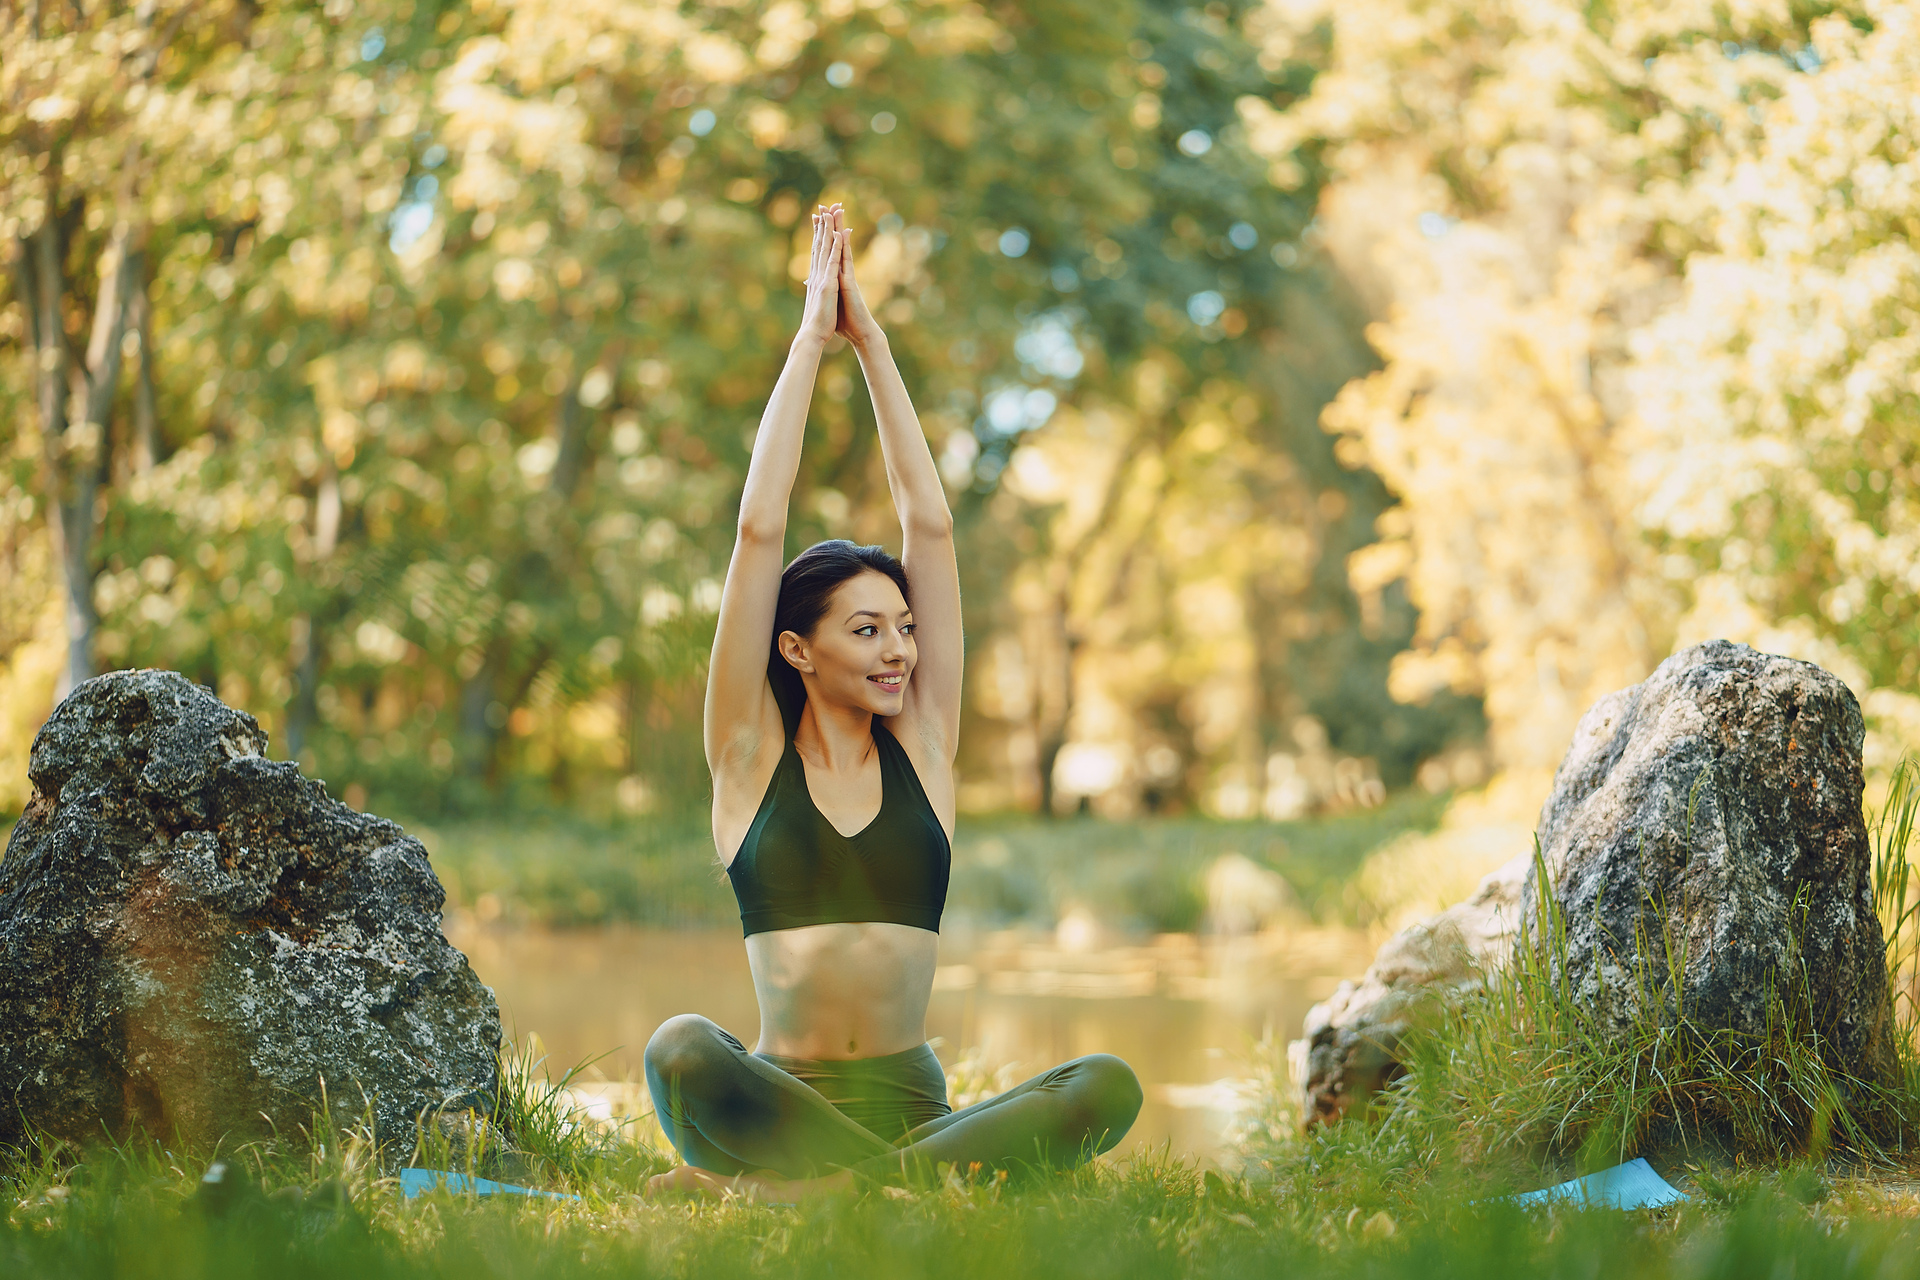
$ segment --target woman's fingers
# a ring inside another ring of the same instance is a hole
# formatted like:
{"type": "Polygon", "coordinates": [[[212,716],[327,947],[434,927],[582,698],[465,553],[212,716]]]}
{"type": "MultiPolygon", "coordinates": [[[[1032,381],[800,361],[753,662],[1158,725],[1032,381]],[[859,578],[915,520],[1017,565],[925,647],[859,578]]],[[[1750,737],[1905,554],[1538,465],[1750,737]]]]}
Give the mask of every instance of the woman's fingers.
{"type": "Polygon", "coordinates": [[[819,205],[815,217],[814,251],[809,276],[810,283],[816,278],[816,271],[824,271],[833,260],[834,242],[834,217],[840,206],[819,205]]]}
{"type": "Polygon", "coordinates": [[[841,229],[844,219],[844,207],[837,203],[833,205],[817,205],[812,218],[813,232],[806,285],[810,293],[832,287],[837,290],[843,262],[847,252],[847,235],[841,229]]]}
{"type": "Polygon", "coordinates": [[[831,232],[835,241],[835,248],[838,260],[838,274],[841,278],[840,282],[843,289],[849,281],[851,274],[851,234],[846,225],[846,213],[843,205],[836,204],[830,211],[832,227],[831,232]]]}
{"type": "Polygon", "coordinates": [[[827,222],[827,236],[823,254],[822,267],[822,287],[827,288],[837,283],[838,265],[838,237],[832,233],[830,218],[827,222]]]}

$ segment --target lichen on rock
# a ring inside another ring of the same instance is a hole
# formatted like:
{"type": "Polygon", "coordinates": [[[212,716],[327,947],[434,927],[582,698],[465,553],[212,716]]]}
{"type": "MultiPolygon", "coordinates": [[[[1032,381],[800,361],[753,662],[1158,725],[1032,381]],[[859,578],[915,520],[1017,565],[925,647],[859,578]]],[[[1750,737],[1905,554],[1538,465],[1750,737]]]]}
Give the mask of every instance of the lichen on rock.
{"type": "Polygon", "coordinates": [[[405,1136],[423,1111],[485,1103],[495,1089],[501,1025],[495,999],[439,928],[444,894],[421,845],[392,822],[348,809],[291,763],[270,761],[258,722],[174,672],[132,670],[89,680],[60,705],[36,738],[29,767],[33,793],[0,864],[0,1141],[18,1141],[31,1129],[78,1140],[143,1130],[207,1139],[307,1124],[323,1096],[340,1119],[371,1111],[382,1137],[405,1136]]]}

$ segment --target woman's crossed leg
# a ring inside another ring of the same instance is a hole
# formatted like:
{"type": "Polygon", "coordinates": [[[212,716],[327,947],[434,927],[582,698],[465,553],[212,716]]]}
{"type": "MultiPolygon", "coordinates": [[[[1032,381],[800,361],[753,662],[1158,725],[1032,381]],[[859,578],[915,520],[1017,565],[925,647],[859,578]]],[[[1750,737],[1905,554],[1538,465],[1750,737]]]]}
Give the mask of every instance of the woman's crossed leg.
{"type": "Polygon", "coordinates": [[[688,1167],[655,1179],[649,1190],[732,1189],[769,1198],[790,1198],[864,1179],[900,1182],[944,1164],[998,1170],[1023,1165],[1070,1167],[1116,1146],[1137,1117],[1143,1095],[1134,1073],[1122,1060],[1104,1053],[1073,1059],[992,1098],[923,1123],[892,1143],[852,1120],[807,1084],[753,1053],[715,1023],[696,1015],[681,1015],[662,1025],[646,1048],[646,1073],[659,1121],[688,1167]]]}

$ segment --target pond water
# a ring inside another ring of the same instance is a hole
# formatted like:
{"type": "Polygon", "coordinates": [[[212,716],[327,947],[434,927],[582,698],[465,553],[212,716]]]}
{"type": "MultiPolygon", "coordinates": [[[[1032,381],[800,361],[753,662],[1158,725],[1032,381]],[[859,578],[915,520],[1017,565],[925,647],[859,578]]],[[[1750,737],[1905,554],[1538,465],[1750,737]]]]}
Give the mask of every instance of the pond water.
{"type": "MultiPolygon", "coordinates": [[[[1089,923],[1068,919],[1058,932],[944,933],[928,1030],[950,1075],[963,1060],[975,1094],[984,1097],[1068,1058],[1092,1052],[1114,1052],[1133,1065],[1145,1088],[1147,1103],[1119,1154],[1170,1145],[1173,1152],[1219,1160],[1225,1133],[1247,1098],[1251,1047],[1269,1032],[1281,1040],[1296,1037],[1308,1007],[1330,994],[1341,977],[1359,974],[1372,955],[1365,937],[1350,932],[1305,930],[1227,939],[1166,935],[1122,946],[1105,943],[1089,923]]],[[[679,1012],[703,1013],[752,1046],[759,1022],[744,948],[737,932],[622,928],[547,932],[489,927],[452,917],[447,932],[497,994],[510,1036],[539,1036],[552,1074],[597,1055],[585,1078],[640,1082],[644,1046],[657,1024],[679,1012]]]]}

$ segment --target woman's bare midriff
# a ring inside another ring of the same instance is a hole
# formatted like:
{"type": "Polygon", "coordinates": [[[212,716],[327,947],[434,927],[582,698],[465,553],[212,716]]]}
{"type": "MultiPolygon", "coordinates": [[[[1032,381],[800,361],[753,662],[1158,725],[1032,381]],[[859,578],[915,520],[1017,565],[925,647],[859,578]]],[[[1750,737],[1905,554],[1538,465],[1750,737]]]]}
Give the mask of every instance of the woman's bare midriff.
{"type": "Polygon", "coordinates": [[[871,922],[825,924],[759,933],[745,939],[761,1016],[758,1052],[793,1058],[840,1060],[885,1056],[914,1048],[926,1041],[926,1018],[936,963],[938,935],[928,930],[897,924],[871,922]]]}

